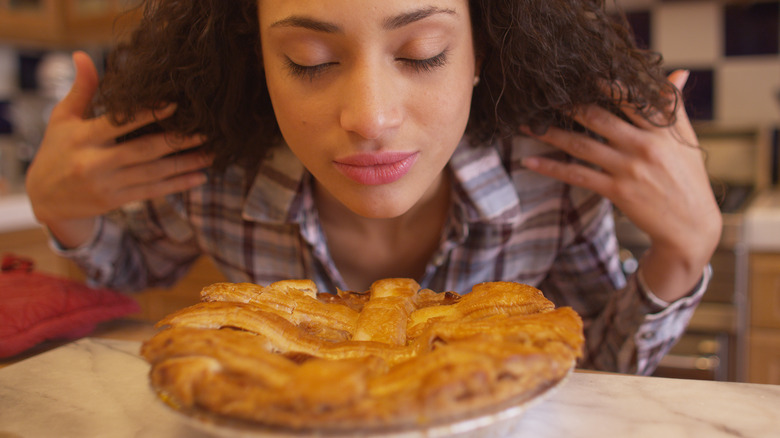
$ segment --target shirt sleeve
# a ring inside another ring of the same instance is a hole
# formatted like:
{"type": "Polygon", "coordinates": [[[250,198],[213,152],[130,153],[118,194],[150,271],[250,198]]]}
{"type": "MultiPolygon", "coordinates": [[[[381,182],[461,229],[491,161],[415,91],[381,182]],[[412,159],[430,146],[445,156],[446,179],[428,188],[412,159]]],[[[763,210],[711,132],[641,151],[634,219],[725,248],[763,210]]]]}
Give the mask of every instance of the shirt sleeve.
{"type": "Polygon", "coordinates": [[[637,271],[630,280],[629,284],[635,283],[638,290],[650,303],[650,312],[646,316],[635,336],[637,355],[637,374],[649,374],[653,371],[664,356],[684,332],[695,310],[703,297],[712,274],[711,266],[709,264],[704,270],[700,281],[686,296],[668,304],[654,295],[645,285],[637,271]]]}
{"type": "Polygon", "coordinates": [[[583,318],[585,333],[584,357],[577,366],[598,370],[647,375],[654,371],[661,359],[683,334],[707,287],[712,271],[706,268],[698,285],[685,296],[671,303],[666,303],[641,284],[636,274],[626,278],[622,271],[618,257],[619,248],[615,234],[611,203],[598,196],[573,189],[568,198],[571,207],[564,209],[563,217],[567,218],[563,227],[560,252],[544,286],[556,304],[572,306],[583,318]]]}
{"type": "Polygon", "coordinates": [[[137,291],[149,287],[167,287],[173,284],[186,273],[201,253],[191,227],[181,213],[168,200],[162,199],[130,204],[98,219],[94,234],[87,242],[79,247],[70,249],[63,248],[54,237],[50,235],[50,245],[55,253],[70,259],[85,272],[89,284],[125,291],[137,291]]]}

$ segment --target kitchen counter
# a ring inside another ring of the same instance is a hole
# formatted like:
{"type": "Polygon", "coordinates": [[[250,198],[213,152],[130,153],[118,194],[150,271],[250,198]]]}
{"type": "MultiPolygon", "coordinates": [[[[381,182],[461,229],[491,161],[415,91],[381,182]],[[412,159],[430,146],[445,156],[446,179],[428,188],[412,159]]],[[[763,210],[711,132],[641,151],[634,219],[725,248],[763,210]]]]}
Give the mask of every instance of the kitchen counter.
{"type": "Polygon", "coordinates": [[[35,228],[39,226],[35,218],[27,195],[20,193],[5,195],[0,196],[0,233],[35,228]]]}
{"type": "MultiPolygon", "coordinates": [[[[138,355],[140,340],[154,332],[148,326],[140,325],[130,334],[108,338],[94,336],[63,345],[9,365],[0,370],[0,437],[42,437],[54,435],[64,437],[207,437],[207,431],[184,418],[157,400],[148,385],[147,374],[150,366],[138,355]]],[[[677,437],[686,436],[727,437],[776,437],[780,427],[780,386],[655,378],[603,373],[574,372],[565,382],[547,397],[532,405],[513,421],[511,437],[677,437]]],[[[254,433],[245,436],[279,436],[254,433]]],[[[418,435],[404,434],[404,438],[418,435]]]]}
{"type": "Polygon", "coordinates": [[[745,242],[750,251],[766,252],[780,252],[780,190],[775,189],[760,192],[747,209],[745,215],[745,242]]]}

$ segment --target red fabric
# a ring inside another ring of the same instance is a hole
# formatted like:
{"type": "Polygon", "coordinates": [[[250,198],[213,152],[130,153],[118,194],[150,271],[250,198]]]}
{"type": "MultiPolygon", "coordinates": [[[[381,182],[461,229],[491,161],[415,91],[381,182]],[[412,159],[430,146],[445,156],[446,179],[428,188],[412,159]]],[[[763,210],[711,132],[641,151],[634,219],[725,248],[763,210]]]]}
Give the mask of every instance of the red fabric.
{"type": "Polygon", "coordinates": [[[73,339],[85,336],[94,330],[98,323],[117,318],[140,311],[138,303],[130,297],[109,289],[94,289],[76,281],[32,271],[32,262],[13,256],[5,256],[2,262],[2,273],[0,273],[0,358],[9,357],[20,353],[46,340],[53,339],[73,339]]]}

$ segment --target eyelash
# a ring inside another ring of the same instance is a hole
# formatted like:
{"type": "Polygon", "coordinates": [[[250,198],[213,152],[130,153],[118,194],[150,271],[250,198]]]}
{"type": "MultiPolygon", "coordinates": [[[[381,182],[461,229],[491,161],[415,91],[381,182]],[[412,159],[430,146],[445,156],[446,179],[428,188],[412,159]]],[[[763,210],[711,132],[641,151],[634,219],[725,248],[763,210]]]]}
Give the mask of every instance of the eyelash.
{"type": "MultiPolygon", "coordinates": [[[[437,55],[430,58],[422,59],[416,59],[398,58],[398,60],[406,64],[417,73],[428,73],[447,64],[448,50],[445,50],[437,55]]],[[[330,67],[337,64],[336,62],[329,63],[325,63],[312,66],[304,66],[296,63],[286,57],[286,67],[293,76],[305,79],[312,81],[321,75],[330,67]]]]}
{"type": "Polygon", "coordinates": [[[287,68],[292,76],[307,79],[312,81],[321,74],[329,67],[336,64],[334,63],[327,63],[311,66],[305,66],[298,64],[287,58],[285,63],[287,68]]]}
{"type": "Polygon", "coordinates": [[[417,72],[422,73],[430,72],[437,68],[442,67],[447,64],[448,50],[445,50],[437,55],[426,59],[401,59],[405,62],[417,72]]]}

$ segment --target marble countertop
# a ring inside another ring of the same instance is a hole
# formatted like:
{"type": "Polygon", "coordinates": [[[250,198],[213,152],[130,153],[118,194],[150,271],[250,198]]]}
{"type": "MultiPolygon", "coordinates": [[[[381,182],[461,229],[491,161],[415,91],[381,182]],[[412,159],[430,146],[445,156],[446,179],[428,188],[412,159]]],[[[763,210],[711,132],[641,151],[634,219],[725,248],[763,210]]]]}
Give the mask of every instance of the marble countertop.
{"type": "Polygon", "coordinates": [[[9,232],[37,227],[39,226],[34,216],[28,197],[23,193],[12,194],[0,196],[0,232],[9,232]]]}
{"type": "Polygon", "coordinates": [[[755,198],[746,211],[745,216],[745,241],[748,248],[753,251],[762,251],[775,252],[780,251],[780,190],[775,189],[762,192],[755,198]]]}
{"type": "MultiPolygon", "coordinates": [[[[17,362],[0,369],[0,437],[176,437],[205,437],[214,432],[194,424],[157,400],[147,383],[148,364],[138,355],[140,344],[137,340],[110,339],[91,337],[67,344],[17,362]]],[[[512,420],[510,436],[515,437],[699,437],[776,437],[780,428],[780,386],[654,378],[602,373],[574,372],[560,387],[512,420]]],[[[246,436],[279,437],[254,432],[246,436]]]]}

